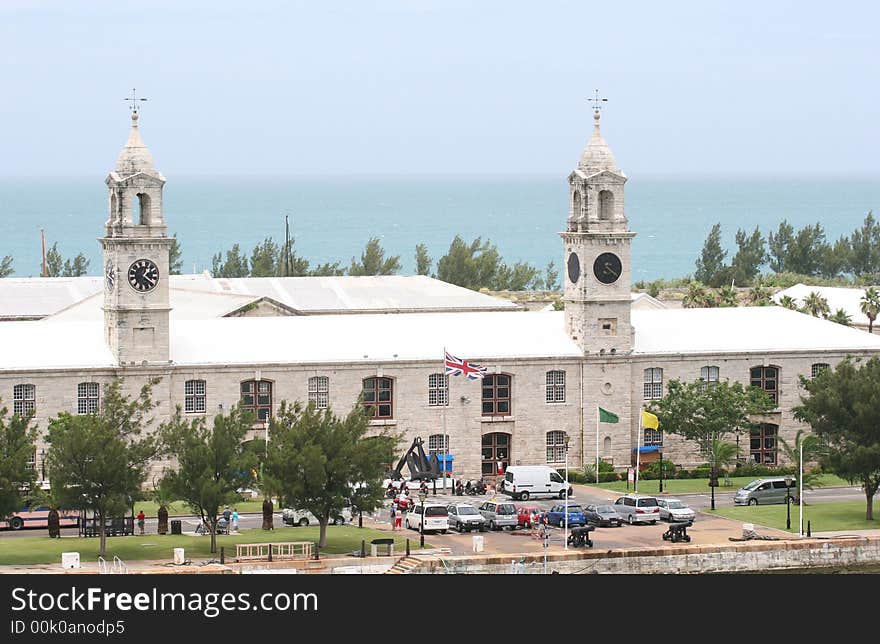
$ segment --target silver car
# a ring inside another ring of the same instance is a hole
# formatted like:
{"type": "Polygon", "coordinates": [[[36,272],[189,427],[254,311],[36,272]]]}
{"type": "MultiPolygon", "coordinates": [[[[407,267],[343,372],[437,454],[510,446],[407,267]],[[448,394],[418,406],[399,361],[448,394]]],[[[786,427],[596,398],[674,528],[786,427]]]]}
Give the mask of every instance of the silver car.
{"type": "Polygon", "coordinates": [[[695,511],[678,499],[661,497],[657,501],[660,511],[660,515],[661,519],[673,522],[695,521],[695,511]]]}
{"type": "Polygon", "coordinates": [[[450,504],[448,507],[448,517],[449,527],[456,530],[461,533],[474,530],[485,531],[486,527],[486,521],[482,514],[473,505],[460,503],[458,504],[450,504]]]}
{"type": "Polygon", "coordinates": [[[515,530],[518,524],[518,515],[514,503],[506,501],[495,501],[491,500],[483,503],[479,509],[480,513],[486,521],[488,529],[492,531],[509,527],[515,530]]]}
{"type": "Polygon", "coordinates": [[[660,512],[658,503],[656,497],[630,494],[618,498],[613,505],[621,519],[626,521],[631,525],[637,523],[647,523],[656,524],[660,517],[660,512]]]}

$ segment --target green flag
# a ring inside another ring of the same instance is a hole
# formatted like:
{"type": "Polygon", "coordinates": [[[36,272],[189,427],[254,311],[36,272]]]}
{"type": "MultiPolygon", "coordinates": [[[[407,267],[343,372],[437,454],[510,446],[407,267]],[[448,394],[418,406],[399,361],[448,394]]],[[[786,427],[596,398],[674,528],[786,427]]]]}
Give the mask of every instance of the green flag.
{"type": "Polygon", "coordinates": [[[613,423],[619,423],[619,417],[615,414],[600,407],[599,408],[599,418],[600,422],[613,423]]]}

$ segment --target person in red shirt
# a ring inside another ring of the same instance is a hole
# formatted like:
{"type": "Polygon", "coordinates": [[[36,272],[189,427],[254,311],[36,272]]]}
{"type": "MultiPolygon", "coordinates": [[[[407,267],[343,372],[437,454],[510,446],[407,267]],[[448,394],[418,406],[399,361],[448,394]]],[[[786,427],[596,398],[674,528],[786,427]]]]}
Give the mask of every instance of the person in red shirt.
{"type": "Polygon", "coordinates": [[[139,530],[139,532],[142,536],[144,533],[145,519],[145,515],[141,509],[136,517],[137,519],[139,530]]]}

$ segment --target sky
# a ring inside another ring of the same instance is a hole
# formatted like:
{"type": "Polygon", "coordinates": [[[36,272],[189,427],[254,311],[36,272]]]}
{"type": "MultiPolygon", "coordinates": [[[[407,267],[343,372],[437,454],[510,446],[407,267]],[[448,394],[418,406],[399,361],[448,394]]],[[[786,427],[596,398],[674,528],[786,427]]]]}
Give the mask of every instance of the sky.
{"type": "Polygon", "coordinates": [[[530,174],[565,175],[571,170],[591,132],[590,98],[597,87],[606,102],[601,127],[619,162],[630,175],[878,175],[880,134],[877,120],[880,92],[879,3],[865,1],[615,2],[572,1],[402,0],[296,2],[0,0],[0,176],[79,176],[107,173],[115,161],[107,151],[122,148],[129,126],[126,98],[133,87],[149,100],[141,105],[141,133],[164,175],[530,174]]]}

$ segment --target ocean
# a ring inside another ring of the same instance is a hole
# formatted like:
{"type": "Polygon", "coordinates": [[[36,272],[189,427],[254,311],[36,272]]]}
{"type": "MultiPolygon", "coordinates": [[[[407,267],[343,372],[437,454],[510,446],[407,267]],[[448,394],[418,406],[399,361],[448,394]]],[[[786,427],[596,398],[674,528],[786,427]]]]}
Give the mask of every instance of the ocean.
{"type": "MultiPolygon", "coordinates": [[[[171,176],[165,188],[164,211],[170,233],[176,233],[182,247],[184,272],[210,270],[212,255],[237,243],[249,254],[255,244],[269,236],[280,242],[284,237],[284,216],[288,214],[297,252],[314,263],[341,261],[344,266],[361,253],[369,237],[379,237],[387,255],[400,255],[404,274],[415,273],[415,245],[424,242],[434,262],[446,252],[456,233],[469,242],[478,236],[495,244],[506,262],[526,261],[542,269],[553,259],[562,275],[562,248],[558,232],[564,228],[568,207],[568,187],[565,177],[530,176],[350,177],[239,177],[171,176]]],[[[880,178],[774,178],[630,177],[626,187],[626,210],[630,229],[637,233],[633,243],[633,281],[678,277],[694,272],[694,262],[713,223],[721,222],[724,245],[732,251],[736,229],[760,227],[765,235],[785,218],[797,228],[820,221],[830,242],[860,226],[869,209],[880,215],[880,178]]],[[[62,255],[69,258],[82,251],[90,261],[89,274],[100,274],[100,247],[97,241],[107,217],[107,195],[102,176],[58,178],[0,178],[0,256],[13,255],[16,277],[40,275],[40,228],[45,228],[48,246],[57,241],[62,255]]]]}

